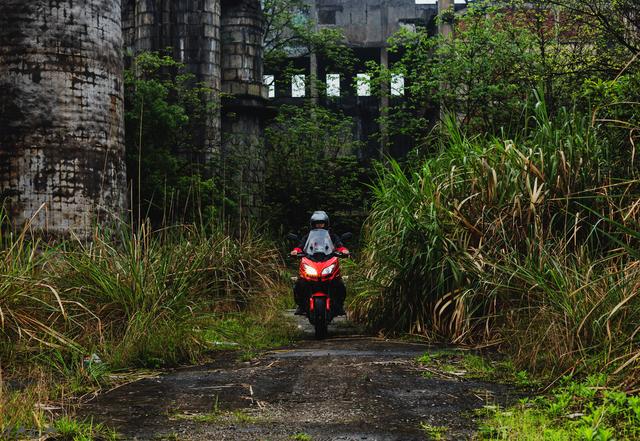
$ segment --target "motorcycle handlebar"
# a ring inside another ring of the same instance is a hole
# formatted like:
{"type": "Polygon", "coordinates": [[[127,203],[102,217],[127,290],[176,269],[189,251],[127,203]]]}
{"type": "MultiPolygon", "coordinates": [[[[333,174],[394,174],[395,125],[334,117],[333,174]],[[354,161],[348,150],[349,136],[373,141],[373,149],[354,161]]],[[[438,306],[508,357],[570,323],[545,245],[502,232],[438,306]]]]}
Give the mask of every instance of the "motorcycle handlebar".
{"type": "MultiPolygon", "coordinates": [[[[338,252],[334,252],[333,251],[332,256],[343,258],[351,257],[350,256],[350,254],[342,253],[338,252]]],[[[289,255],[292,257],[302,258],[307,257],[312,257],[305,253],[299,253],[295,255],[289,255]]]]}

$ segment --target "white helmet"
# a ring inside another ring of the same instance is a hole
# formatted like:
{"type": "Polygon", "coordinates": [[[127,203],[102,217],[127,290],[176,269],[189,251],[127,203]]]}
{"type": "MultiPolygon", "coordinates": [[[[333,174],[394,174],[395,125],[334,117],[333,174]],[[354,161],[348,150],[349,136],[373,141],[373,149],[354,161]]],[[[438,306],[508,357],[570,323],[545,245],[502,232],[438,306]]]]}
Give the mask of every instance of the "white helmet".
{"type": "Polygon", "coordinates": [[[310,225],[312,229],[316,229],[315,224],[320,223],[324,223],[326,228],[330,227],[329,226],[329,217],[325,211],[315,211],[312,215],[310,219],[310,225]]]}

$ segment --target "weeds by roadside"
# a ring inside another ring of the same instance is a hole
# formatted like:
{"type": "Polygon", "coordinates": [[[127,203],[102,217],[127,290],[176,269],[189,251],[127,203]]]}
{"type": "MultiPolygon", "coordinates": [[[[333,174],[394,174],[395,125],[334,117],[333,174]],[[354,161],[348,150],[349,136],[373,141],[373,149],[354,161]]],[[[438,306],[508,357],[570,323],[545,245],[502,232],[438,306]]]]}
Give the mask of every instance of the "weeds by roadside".
{"type": "Polygon", "coordinates": [[[615,151],[604,129],[593,125],[590,117],[566,110],[551,118],[540,100],[530,115],[529,124],[515,140],[466,136],[453,118],[444,121],[441,154],[408,171],[393,161],[381,174],[374,191],[375,200],[366,228],[365,246],[360,274],[355,278],[357,292],[350,306],[354,318],[382,332],[408,332],[455,343],[494,343],[509,352],[518,368],[544,375],[601,371],[632,389],[640,380],[637,374],[638,349],[633,343],[640,319],[638,253],[638,185],[624,152],[615,151]]]}
{"type": "Polygon", "coordinates": [[[107,439],[102,427],[71,420],[72,405],[79,397],[122,381],[120,369],[135,367],[153,368],[197,361],[227,344],[249,352],[291,339],[294,332],[277,315],[282,267],[278,252],[259,236],[251,234],[239,239],[231,238],[220,231],[206,232],[191,226],[154,231],[145,225],[135,232],[126,228],[110,231],[97,231],[90,243],[68,241],[53,246],[28,237],[28,233],[0,237],[0,433],[3,438],[15,438],[26,431],[59,433],[77,429],[80,438],[107,439]]]}
{"type": "Polygon", "coordinates": [[[463,378],[469,378],[515,385],[521,388],[530,389],[539,385],[538,381],[530,376],[527,371],[516,369],[511,360],[501,357],[493,359],[485,355],[459,349],[447,348],[428,352],[417,358],[416,362],[424,369],[421,375],[431,378],[435,375],[452,376],[463,378]]]}
{"type": "Polygon", "coordinates": [[[63,441],[116,441],[117,437],[116,433],[100,424],[95,424],[91,421],[85,422],[80,422],[69,417],[63,417],[54,421],[53,428],[56,432],[55,439],[63,441]]]}
{"type": "Polygon", "coordinates": [[[549,440],[562,441],[582,440],[586,441],[635,440],[640,439],[640,398],[617,389],[605,387],[607,378],[601,374],[587,377],[584,381],[573,381],[568,377],[547,396],[540,396],[533,399],[524,399],[516,406],[506,409],[490,407],[481,410],[480,415],[488,418],[480,428],[478,440],[509,440],[518,441],[549,440]]]}

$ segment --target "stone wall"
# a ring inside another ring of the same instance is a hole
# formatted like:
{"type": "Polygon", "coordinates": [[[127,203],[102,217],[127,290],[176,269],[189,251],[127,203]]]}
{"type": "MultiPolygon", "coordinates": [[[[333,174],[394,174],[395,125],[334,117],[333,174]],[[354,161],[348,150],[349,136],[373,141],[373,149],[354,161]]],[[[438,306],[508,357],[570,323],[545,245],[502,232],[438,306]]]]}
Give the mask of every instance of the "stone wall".
{"type": "Polygon", "coordinates": [[[53,234],[65,234],[72,230],[80,234],[88,233],[94,220],[102,221],[122,214],[125,207],[126,195],[123,132],[123,72],[121,10],[120,0],[3,0],[0,4],[0,198],[7,203],[9,217],[16,226],[26,223],[40,209],[32,224],[53,234]]]}

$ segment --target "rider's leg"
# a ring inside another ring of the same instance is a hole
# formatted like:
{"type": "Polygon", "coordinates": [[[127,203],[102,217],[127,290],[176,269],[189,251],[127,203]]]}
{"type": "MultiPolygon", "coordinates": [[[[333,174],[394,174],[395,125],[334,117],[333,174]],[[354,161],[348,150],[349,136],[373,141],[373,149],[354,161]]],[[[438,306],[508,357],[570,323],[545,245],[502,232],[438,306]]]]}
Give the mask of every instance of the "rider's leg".
{"type": "Polygon", "coordinates": [[[336,279],[333,283],[333,297],[336,306],[335,311],[335,315],[345,315],[346,313],[344,310],[344,303],[346,296],[346,288],[344,284],[341,279],[336,279]]]}
{"type": "Polygon", "coordinates": [[[295,303],[296,301],[297,308],[294,314],[297,315],[303,315],[306,313],[305,306],[305,301],[304,296],[305,288],[302,280],[298,279],[295,284],[293,289],[294,297],[295,303]]]}

